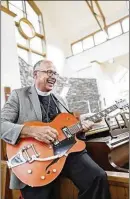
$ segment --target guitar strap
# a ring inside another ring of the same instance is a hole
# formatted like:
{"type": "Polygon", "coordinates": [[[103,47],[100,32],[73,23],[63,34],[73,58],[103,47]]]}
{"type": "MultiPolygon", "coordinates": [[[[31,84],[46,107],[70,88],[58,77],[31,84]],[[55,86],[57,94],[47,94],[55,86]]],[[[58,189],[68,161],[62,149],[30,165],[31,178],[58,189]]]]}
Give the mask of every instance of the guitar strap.
{"type": "Polygon", "coordinates": [[[56,97],[54,94],[51,94],[52,98],[54,101],[54,102],[56,105],[59,111],[61,112],[58,106],[57,102],[61,104],[68,113],[73,114],[73,113],[68,110],[56,97]]]}

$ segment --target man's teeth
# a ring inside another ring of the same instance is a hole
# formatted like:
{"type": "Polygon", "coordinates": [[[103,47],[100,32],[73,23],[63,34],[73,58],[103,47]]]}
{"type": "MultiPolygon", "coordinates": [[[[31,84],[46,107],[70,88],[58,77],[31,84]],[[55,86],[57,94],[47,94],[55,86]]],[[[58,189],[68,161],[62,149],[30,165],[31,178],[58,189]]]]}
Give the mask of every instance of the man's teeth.
{"type": "Polygon", "coordinates": [[[48,81],[48,83],[53,84],[54,84],[54,82],[48,81]]]}
{"type": "Polygon", "coordinates": [[[47,83],[52,84],[56,83],[55,82],[55,80],[51,79],[49,80],[48,78],[47,83]]]}

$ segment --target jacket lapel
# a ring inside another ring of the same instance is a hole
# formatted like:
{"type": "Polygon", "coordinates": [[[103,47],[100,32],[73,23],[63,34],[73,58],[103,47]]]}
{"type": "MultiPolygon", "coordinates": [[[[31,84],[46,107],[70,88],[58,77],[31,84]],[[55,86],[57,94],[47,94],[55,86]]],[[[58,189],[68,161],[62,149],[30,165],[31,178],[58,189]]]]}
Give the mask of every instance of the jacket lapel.
{"type": "Polygon", "coordinates": [[[38,120],[41,121],[42,121],[42,114],[39,100],[38,95],[34,86],[32,86],[29,91],[29,97],[31,101],[35,112],[38,120]]]}

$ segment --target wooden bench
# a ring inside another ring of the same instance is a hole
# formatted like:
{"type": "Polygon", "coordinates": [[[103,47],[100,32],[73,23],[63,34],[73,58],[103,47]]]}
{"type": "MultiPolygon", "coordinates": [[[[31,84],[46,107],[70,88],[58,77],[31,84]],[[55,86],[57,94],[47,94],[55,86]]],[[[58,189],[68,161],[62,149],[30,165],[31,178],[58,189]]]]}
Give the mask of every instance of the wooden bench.
{"type": "MultiPolygon", "coordinates": [[[[110,191],[111,195],[111,199],[128,199],[129,197],[129,175],[128,173],[118,172],[106,171],[108,178],[110,191]]],[[[78,199],[78,190],[75,186],[69,179],[62,177],[59,180],[58,184],[59,188],[59,198],[57,199],[78,199]]]]}
{"type": "Polygon", "coordinates": [[[129,173],[117,172],[115,172],[107,171],[108,180],[109,182],[109,186],[111,194],[111,198],[112,197],[111,199],[127,199],[129,198],[129,173]]]}

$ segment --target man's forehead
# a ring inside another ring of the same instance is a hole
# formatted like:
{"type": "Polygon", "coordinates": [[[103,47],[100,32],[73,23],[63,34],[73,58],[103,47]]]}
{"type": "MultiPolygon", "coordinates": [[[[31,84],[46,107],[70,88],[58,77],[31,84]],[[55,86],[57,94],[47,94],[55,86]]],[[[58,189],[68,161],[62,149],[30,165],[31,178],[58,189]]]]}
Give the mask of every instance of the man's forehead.
{"type": "Polygon", "coordinates": [[[41,61],[40,68],[43,69],[48,70],[49,69],[56,70],[56,68],[54,64],[50,61],[43,61],[42,63],[41,61]]]}

